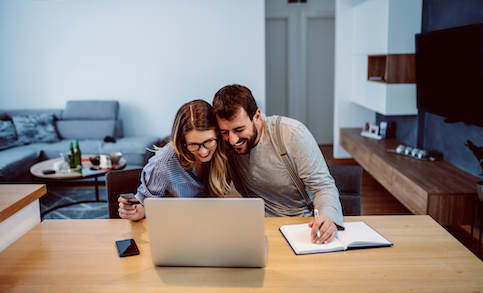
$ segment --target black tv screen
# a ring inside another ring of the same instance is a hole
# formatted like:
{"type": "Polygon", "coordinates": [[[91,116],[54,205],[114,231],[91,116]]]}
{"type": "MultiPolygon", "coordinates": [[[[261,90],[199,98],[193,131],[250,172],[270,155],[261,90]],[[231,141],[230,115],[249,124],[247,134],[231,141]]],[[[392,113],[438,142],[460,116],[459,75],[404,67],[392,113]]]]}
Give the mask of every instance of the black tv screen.
{"type": "Polygon", "coordinates": [[[483,126],[483,77],[482,42],[483,24],[481,24],[416,34],[416,69],[417,103],[418,109],[445,117],[447,122],[463,122],[476,125],[483,126]]]}

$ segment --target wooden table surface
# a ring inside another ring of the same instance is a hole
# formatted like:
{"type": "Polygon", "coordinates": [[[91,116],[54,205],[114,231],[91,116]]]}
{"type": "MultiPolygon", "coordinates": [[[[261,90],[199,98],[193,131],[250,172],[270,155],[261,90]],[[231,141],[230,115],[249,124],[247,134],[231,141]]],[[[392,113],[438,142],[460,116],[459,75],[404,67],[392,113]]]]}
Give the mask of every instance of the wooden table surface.
{"type": "Polygon", "coordinates": [[[120,219],[98,220],[45,220],[0,254],[0,292],[123,292],[197,291],[220,292],[237,291],[248,292],[262,291],[279,292],[385,292],[391,291],[406,292],[483,292],[483,263],[431,218],[425,215],[418,216],[408,215],[404,216],[379,216],[345,217],[345,221],[364,221],[395,244],[391,247],[356,250],[340,252],[296,256],[278,229],[282,225],[308,222],[309,218],[267,218],[265,227],[268,240],[267,267],[259,269],[237,268],[156,267],[152,265],[146,221],[132,222],[120,219]],[[140,255],[121,258],[117,256],[114,241],[134,237],[140,250],[140,255]]]}
{"type": "Polygon", "coordinates": [[[47,190],[45,184],[0,184],[0,222],[2,222],[31,203],[46,194],[47,190]]]}

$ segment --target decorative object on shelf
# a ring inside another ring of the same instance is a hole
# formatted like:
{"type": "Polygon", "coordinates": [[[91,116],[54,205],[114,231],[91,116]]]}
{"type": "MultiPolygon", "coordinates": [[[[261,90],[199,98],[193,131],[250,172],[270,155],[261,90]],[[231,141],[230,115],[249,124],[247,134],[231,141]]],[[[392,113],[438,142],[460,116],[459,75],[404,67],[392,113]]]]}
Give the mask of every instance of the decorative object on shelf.
{"type": "Polygon", "coordinates": [[[382,121],[379,126],[370,123],[366,123],[364,128],[362,132],[361,133],[362,136],[373,138],[379,140],[386,137],[388,123],[384,121],[382,121]]]}
{"type": "Polygon", "coordinates": [[[385,121],[381,121],[380,123],[379,130],[380,136],[383,138],[385,138],[387,133],[388,123],[385,121]]]}
{"type": "Polygon", "coordinates": [[[434,157],[429,155],[429,153],[425,150],[415,148],[401,144],[395,149],[389,149],[386,151],[393,153],[407,156],[413,158],[421,160],[425,160],[434,161],[437,159],[434,157]]]}
{"type": "MultiPolygon", "coordinates": [[[[482,170],[481,174],[478,175],[483,176],[483,147],[479,147],[473,144],[473,142],[469,140],[467,140],[466,146],[470,149],[478,161],[479,164],[482,170]]],[[[478,181],[477,183],[476,181],[477,192],[479,200],[483,202],[483,181],[478,181]]]]}

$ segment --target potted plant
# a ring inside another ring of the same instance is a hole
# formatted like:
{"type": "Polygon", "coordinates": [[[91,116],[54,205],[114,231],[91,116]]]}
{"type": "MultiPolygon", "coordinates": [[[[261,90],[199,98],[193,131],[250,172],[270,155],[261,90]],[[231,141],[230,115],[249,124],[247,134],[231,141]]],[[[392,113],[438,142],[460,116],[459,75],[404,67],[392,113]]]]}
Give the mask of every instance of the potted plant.
{"type": "MultiPolygon", "coordinates": [[[[479,176],[483,176],[483,147],[479,147],[473,144],[471,140],[467,140],[466,146],[471,150],[478,161],[479,164],[482,170],[482,172],[479,176]]],[[[479,181],[475,184],[477,185],[477,190],[478,196],[480,201],[483,201],[483,181],[479,181]]]]}

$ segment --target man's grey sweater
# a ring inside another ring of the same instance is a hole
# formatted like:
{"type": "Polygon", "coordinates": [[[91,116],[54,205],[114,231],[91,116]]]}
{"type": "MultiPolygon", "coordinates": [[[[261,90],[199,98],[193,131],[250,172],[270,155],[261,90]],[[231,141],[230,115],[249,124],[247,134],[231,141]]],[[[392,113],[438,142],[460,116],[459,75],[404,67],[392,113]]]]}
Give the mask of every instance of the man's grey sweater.
{"type": "MultiPolygon", "coordinates": [[[[263,198],[265,202],[266,216],[308,216],[312,215],[290,176],[278,151],[278,145],[276,137],[276,116],[268,116],[262,115],[263,129],[259,143],[251,150],[249,154],[243,155],[234,154],[229,151],[229,162],[230,172],[236,188],[243,196],[263,198]]],[[[293,163],[296,172],[305,185],[306,189],[313,198],[314,206],[321,215],[326,215],[338,225],[343,226],[342,210],[339,198],[339,194],[334,181],[328,170],[325,160],[313,136],[303,124],[291,118],[283,117],[281,123],[282,137],[289,157],[293,163]]]]}

